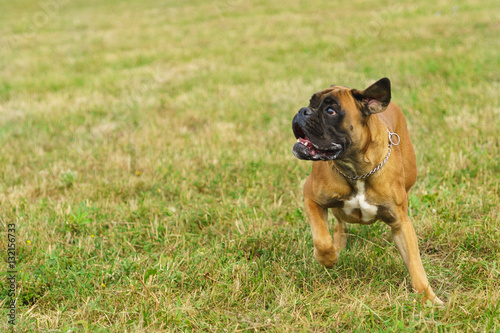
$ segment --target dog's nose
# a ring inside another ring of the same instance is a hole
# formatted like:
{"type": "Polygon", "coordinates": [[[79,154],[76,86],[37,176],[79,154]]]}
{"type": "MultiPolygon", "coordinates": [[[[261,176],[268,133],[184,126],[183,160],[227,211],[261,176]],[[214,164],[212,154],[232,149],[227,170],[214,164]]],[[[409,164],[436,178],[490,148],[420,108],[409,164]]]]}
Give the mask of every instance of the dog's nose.
{"type": "Polygon", "coordinates": [[[300,109],[298,113],[304,116],[308,116],[312,114],[312,112],[309,108],[305,107],[304,107],[300,109]]]}

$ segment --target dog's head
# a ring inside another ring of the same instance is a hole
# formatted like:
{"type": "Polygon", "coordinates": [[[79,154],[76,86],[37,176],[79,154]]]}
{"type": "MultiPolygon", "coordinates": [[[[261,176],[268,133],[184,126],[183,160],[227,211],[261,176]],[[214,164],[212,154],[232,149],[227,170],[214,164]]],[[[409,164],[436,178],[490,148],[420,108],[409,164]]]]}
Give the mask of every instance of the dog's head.
{"type": "Polygon", "coordinates": [[[390,103],[391,96],[390,79],[383,78],[362,91],[342,86],[333,86],[315,94],[311,98],[308,107],[302,107],[294,117],[292,123],[293,132],[297,140],[292,149],[293,154],[299,159],[310,160],[331,160],[340,159],[348,153],[350,147],[359,139],[361,131],[368,118],[373,114],[384,111],[390,103]]]}

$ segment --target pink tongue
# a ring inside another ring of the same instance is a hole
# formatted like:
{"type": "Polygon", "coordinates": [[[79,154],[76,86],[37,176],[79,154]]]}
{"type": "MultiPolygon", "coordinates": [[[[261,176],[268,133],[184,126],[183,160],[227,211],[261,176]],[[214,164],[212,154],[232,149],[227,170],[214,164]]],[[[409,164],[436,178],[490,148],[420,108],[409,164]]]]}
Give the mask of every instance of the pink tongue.
{"type": "Polygon", "coordinates": [[[304,143],[302,144],[307,143],[308,143],[308,144],[312,142],[308,139],[307,138],[303,139],[305,138],[299,138],[300,143],[304,143]]]}
{"type": "Polygon", "coordinates": [[[303,144],[307,147],[309,151],[312,155],[316,155],[317,153],[316,149],[313,146],[311,142],[308,138],[299,138],[299,142],[303,144]]]}

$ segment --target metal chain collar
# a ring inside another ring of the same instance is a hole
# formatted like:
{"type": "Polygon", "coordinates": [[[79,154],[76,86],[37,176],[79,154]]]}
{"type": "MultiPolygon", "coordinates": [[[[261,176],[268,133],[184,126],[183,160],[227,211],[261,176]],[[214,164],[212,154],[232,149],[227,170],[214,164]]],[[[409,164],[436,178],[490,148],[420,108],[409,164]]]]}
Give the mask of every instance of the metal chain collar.
{"type": "Polygon", "coordinates": [[[358,180],[367,178],[372,175],[379,170],[385,165],[391,154],[392,149],[392,145],[397,146],[400,142],[400,138],[398,134],[390,132],[388,128],[389,143],[388,144],[388,153],[384,160],[376,167],[368,173],[361,176],[349,176],[344,173],[334,164],[337,171],[346,178],[349,179],[354,180],[358,180]],[[392,138],[394,135],[397,139],[397,142],[394,142],[392,138]]]}

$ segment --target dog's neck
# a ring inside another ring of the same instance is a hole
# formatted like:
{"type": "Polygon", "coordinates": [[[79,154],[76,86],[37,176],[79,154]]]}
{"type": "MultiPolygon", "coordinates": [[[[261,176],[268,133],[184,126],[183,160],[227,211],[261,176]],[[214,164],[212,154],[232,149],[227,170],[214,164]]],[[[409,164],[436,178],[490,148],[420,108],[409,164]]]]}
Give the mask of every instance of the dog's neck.
{"type": "Polygon", "coordinates": [[[333,161],[335,167],[343,174],[356,177],[357,176],[366,175],[379,166],[381,162],[385,159],[389,150],[388,128],[378,119],[377,115],[372,115],[366,120],[367,131],[364,131],[365,135],[355,144],[350,147],[350,150],[358,153],[350,154],[346,154],[345,158],[333,161]]]}

